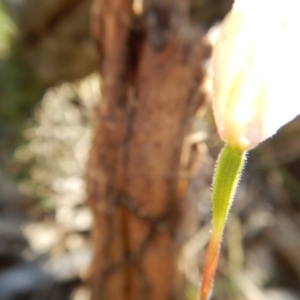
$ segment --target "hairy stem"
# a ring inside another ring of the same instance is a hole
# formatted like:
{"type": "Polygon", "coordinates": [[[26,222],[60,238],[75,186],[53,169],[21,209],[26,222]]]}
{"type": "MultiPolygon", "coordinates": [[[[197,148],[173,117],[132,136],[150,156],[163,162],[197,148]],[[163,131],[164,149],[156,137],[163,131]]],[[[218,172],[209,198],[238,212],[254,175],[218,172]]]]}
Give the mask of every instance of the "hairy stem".
{"type": "Polygon", "coordinates": [[[200,300],[209,300],[213,282],[218,264],[222,238],[228,214],[233,201],[246,159],[246,151],[240,150],[227,145],[220,153],[215,172],[213,182],[212,205],[212,212],[213,222],[212,235],[206,254],[203,275],[203,279],[200,294],[200,300]]]}

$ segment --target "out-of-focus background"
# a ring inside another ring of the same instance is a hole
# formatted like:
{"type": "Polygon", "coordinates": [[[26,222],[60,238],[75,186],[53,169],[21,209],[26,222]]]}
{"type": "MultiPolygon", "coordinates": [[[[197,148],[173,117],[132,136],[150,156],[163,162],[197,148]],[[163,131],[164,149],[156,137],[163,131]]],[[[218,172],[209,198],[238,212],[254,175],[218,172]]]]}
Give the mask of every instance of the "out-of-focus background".
{"type": "MultiPolygon", "coordinates": [[[[94,106],[101,100],[100,91],[101,79],[97,73],[97,53],[90,35],[90,11],[91,1],[67,0],[63,1],[19,0],[1,0],[0,5],[0,300],[90,300],[90,290],[85,282],[92,256],[92,251],[89,234],[93,223],[90,210],[85,204],[85,166],[92,135],[94,106]]],[[[235,204],[232,209],[224,240],[219,270],[215,284],[214,299],[253,300],[300,300],[300,118],[283,128],[280,133],[251,152],[235,204]]],[[[209,238],[210,220],[210,186],[215,160],[222,145],[216,134],[209,106],[210,91],[207,87],[207,112],[197,117],[187,145],[201,155],[201,162],[197,161],[188,190],[188,201],[191,208],[184,224],[188,236],[177,264],[187,281],[186,299],[196,300],[206,244],[209,238]]],[[[191,20],[212,33],[211,27],[220,21],[230,7],[232,1],[220,0],[193,0],[191,8],[191,20]]]]}

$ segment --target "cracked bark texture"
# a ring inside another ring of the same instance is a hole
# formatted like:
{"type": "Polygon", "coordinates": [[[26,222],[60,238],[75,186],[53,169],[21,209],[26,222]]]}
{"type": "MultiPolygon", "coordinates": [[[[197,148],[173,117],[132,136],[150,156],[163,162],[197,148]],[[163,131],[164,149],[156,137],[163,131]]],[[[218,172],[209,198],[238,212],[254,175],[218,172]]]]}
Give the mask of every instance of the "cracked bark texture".
{"type": "Polygon", "coordinates": [[[102,99],[96,112],[95,133],[87,169],[87,186],[88,200],[93,212],[95,221],[93,236],[95,258],[91,268],[92,300],[160,300],[183,299],[183,287],[176,267],[181,241],[180,222],[185,209],[184,193],[179,188],[179,181],[186,180],[180,177],[180,158],[183,141],[189,130],[194,115],[203,102],[199,87],[203,77],[201,66],[209,51],[203,42],[201,29],[191,27],[188,22],[189,3],[185,0],[144,0],[144,10],[141,16],[134,13],[132,0],[94,0],[92,28],[101,60],[99,67],[102,79],[102,99]]]}

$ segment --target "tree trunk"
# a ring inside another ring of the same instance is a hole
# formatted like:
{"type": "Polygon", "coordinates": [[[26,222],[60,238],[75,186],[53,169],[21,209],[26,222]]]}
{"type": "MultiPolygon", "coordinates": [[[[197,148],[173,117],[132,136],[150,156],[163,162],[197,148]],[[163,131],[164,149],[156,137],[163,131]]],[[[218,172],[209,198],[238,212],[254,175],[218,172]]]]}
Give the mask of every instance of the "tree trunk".
{"type": "Polygon", "coordinates": [[[91,275],[93,300],[159,300],[182,299],[182,286],[176,267],[177,258],[180,247],[180,223],[185,207],[182,188],[185,178],[180,178],[180,158],[183,141],[190,128],[193,116],[203,102],[199,87],[203,76],[201,64],[209,52],[201,39],[203,34],[199,28],[192,28],[187,21],[188,5],[186,0],[145,0],[143,14],[139,15],[133,8],[132,0],[95,0],[93,11],[93,19],[92,28],[101,58],[100,71],[102,79],[102,99],[96,112],[95,134],[90,154],[90,158],[87,170],[87,184],[88,200],[93,212],[95,221],[93,236],[95,256],[91,275]]]}

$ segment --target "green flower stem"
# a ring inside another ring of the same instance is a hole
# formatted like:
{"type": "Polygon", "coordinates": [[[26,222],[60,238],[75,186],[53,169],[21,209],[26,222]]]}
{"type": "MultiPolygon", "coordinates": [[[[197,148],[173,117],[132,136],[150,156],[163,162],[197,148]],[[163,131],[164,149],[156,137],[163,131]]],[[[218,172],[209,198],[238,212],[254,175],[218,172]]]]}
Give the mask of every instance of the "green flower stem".
{"type": "Polygon", "coordinates": [[[206,254],[204,267],[203,278],[200,294],[201,294],[201,300],[208,300],[210,297],[212,285],[218,264],[222,238],[228,214],[233,201],[246,159],[246,151],[235,148],[231,146],[227,145],[220,153],[215,172],[213,182],[212,205],[212,216],[213,220],[212,235],[206,254]]]}

